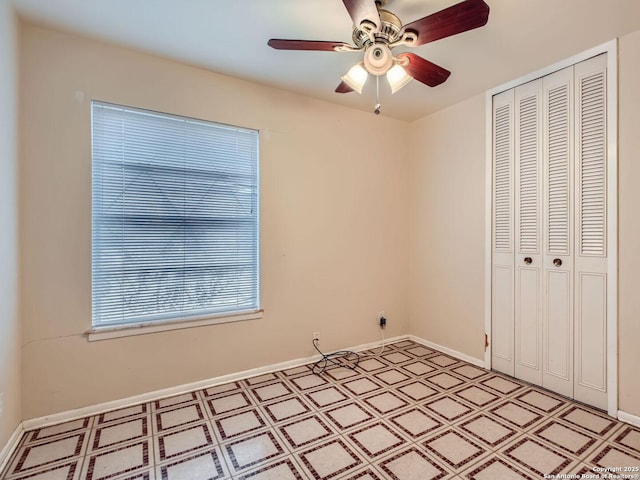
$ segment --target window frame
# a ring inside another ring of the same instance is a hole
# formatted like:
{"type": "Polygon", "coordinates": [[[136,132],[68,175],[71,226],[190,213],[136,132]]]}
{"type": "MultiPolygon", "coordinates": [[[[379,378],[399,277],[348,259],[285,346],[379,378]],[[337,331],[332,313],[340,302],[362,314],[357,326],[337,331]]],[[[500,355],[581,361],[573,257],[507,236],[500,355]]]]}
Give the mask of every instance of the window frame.
{"type": "Polygon", "coordinates": [[[135,335],[240,321],[253,320],[261,318],[263,313],[261,306],[261,265],[260,245],[261,235],[260,212],[261,195],[260,188],[260,130],[220,123],[208,120],[152,110],[131,106],[112,103],[93,99],[90,104],[91,114],[91,169],[92,173],[91,188],[92,201],[91,216],[92,233],[91,262],[91,328],[85,332],[89,341],[101,340],[126,336],[135,335]],[[255,291],[255,308],[240,308],[236,310],[213,311],[191,315],[183,315],[184,311],[176,311],[175,315],[169,314],[164,315],[158,314],[164,318],[134,320],[130,321],[105,323],[95,322],[94,313],[95,292],[94,253],[94,222],[96,218],[94,190],[97,186],[93,173],[96,167],[94,147],[96,140],[95,132],[94,109],[96,105],[120,109],[124,112],[129,111],[161,117],[179,120],[184,120],[185,125],[190,122],[254,133],[255,137],[255,157],[250,160],[255,162],[255,219],[253,223],[255,230],[255,249],[251,249],[255,257],[254,271],[255,279],[252,286],[255,291]]]}

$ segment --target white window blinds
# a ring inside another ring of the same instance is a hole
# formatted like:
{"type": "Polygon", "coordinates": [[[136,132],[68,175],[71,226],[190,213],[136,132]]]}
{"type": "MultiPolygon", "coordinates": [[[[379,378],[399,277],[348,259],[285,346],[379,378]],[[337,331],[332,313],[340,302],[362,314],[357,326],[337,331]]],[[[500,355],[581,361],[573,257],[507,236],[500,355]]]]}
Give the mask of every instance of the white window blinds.
{"type": "Polygon", "coordinates": [[[259,241],[258,132],[192,119],[97,102],[92,102],[92,302],[93,326],[100,326],[199,317],[218,314],[252,311],[259,308],[259,241]]]}

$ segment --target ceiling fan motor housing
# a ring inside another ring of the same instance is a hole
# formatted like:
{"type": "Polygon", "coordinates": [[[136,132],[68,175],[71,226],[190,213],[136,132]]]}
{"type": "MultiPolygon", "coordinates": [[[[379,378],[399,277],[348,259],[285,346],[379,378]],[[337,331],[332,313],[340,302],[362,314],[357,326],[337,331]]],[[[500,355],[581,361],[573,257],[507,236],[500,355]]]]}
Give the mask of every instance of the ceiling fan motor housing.
{"type": "Polygon", "coordinates": [[[359,26],[355,26],[352,37],[353,40],[356,45],[361,48],[365,48],[376,42],[392,43],[400,39],[400,32],[402,28],[402,22],[395,14],[383,9],[378,10],[381,25],[380,30],[372,34],[359,26]]]}

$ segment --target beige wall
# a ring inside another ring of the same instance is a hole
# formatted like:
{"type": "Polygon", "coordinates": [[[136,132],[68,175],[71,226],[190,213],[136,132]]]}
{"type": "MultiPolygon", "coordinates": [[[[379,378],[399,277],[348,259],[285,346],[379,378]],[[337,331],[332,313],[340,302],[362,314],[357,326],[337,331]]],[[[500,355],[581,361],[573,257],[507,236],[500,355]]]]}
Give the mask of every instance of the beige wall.
{"type": "Polygon", "coordinates": [[[479,95],[415,122],[411,126],[411,221],[412,225],[410,259],[410,331],[415,335],[479,359],[483,359],[484,339],[484,268],[485,142],[484,95],[479,95]]]}
{"type": "Polygon", "coordinates": [[[385,309],[389,318],[387,336],[403,334],[408,330],[406,305],[408,216],[406,212],[408,171],[406,124],[216,74],[152,56],[25,24],[20,45],[22,72],[21,115],[22,286],[23,290],[23,418],[27,419],[288,360],[312,355],[311,332],[319,331],[324,349],[334,349],[378,340],[377,311],[385,309]],[[261,135],[262,298],[264,319],[88,343],[82,333],[91,326],[91,272],[90,103],[91,98],[260,129],[261,135]]]}
{"type": "Polygon", "coordinates": [[[638,371],[640,364],[640,213],[640,89],[640,31],[621,38],[619,44],[619,287],[619,377],[620,387],[619,406],[622,410],[640,417],[640,375],[638,371]]]}
{"type": "MultiPolygon", "coordinates": [[[[484,311],[485,157],[485,102],[482,94],[413,123],[411,134],[411,170],[413,179],[411,221],[416,226],[412,231],[410,256],[412,260],[409,313],[411,333],[479,359],[483,358],[484,311]]],[[[640,364],[640,276],[640,215],[638,211],[640,200],[640,101],[640,31],[621,38],[619,45],[619,341],[619,409],[640,417],[640,377],[637,371],[640,364]]]]}
{"type": "Polygon", "coordinates": [[[18,73],[17,52],[17,21],[8,0],[0,0],[0,242],[0,394],[3,394],[3,406],[0,415],[0,452],[21,420],[20,347],[20,327],[18,315],[18,220],[17,183],[18,138],[17,125],[17,77],[18,73]]]}

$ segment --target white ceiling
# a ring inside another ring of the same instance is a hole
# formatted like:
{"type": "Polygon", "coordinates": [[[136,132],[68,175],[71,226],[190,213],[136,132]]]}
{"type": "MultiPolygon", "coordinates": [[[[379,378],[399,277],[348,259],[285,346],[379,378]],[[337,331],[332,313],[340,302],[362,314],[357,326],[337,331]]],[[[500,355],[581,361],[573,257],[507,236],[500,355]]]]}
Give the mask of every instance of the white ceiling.
{"type": "MultiPolygon", "coordinates": [[[[341,0],[12,0],[21,17],[31,21],[105,40],[200,66],[216,72],[284,89],[371,112],[375,101],[375,83],[369,80],[362,95],[333,93],[341,77],[362,55],[357,53],[278,51],[267,47],[268,38],[281,38],[351,42],[351,21],[341,0]]],[[[488,24],[484,27],[412,49],[416,53],[453,72],[447,83],[431,88],[415,81],[392,96],[385,81],[380,84],[383,115],[411,121],[612,39],[640,29],[640,0],[485,0],[491,7],[488,24]]],[[[386,7],[407,23],[456,3],[458,0],[389,0],[386,7]]]]}

